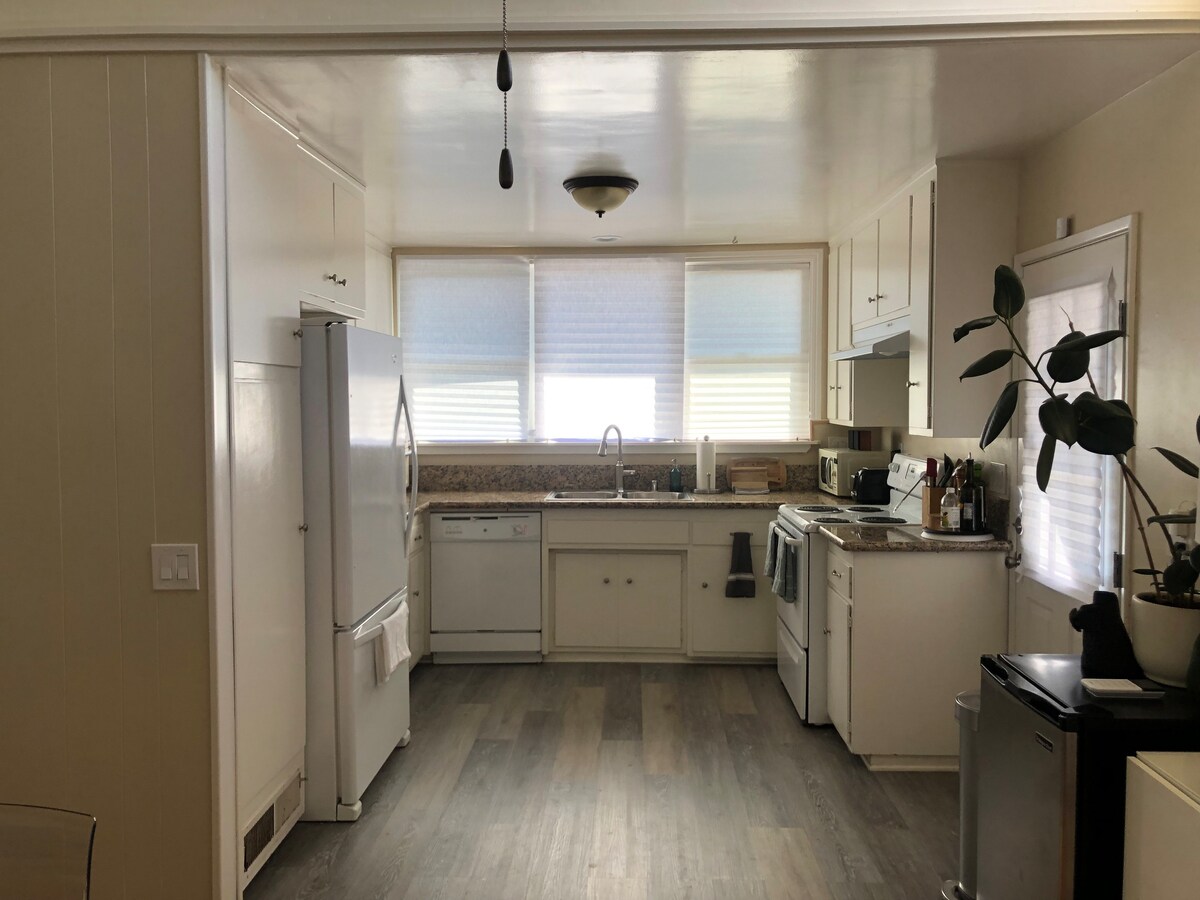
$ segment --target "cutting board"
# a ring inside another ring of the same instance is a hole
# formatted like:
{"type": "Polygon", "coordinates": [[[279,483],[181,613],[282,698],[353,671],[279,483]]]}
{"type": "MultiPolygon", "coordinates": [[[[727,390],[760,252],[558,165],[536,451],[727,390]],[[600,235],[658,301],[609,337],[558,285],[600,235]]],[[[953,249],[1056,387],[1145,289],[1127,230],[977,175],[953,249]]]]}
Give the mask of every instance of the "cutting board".
{"type": "Polygon", "coordinates": [[[727,465],[728,480],[732,489],[742,488],[752,490],[765,488],[782,489],[786,483],[786,466],[780,459],[771,457],[744,457],[730,460],[727,465]]]}

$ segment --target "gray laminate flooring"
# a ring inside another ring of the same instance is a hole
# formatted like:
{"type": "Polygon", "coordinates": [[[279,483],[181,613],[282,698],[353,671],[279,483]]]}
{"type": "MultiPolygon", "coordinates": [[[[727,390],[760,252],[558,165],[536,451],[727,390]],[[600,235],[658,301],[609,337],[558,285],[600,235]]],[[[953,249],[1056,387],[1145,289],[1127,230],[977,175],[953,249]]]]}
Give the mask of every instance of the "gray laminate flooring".
{"type": "Polygon", "coordinates": [[[932,900],[957,867],[957,776],[946,774],[873,774],[849,753],[833,729],[802,727],[772,667],[754,666],[547,663],[542,665],[421,666],[412,673],[412,743],[393,754],[364,798],[364,814],[354,825],[300,823],[245,893],[248,900],[395,898],[612,898],[616,900],[787,898],[851,900],[932,900]]]}

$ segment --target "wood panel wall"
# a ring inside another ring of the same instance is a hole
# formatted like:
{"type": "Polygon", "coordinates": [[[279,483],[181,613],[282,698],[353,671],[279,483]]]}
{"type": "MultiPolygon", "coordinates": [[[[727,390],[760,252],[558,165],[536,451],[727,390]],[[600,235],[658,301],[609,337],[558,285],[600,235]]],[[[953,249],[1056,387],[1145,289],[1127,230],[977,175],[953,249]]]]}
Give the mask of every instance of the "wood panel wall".
{"type": "Polygon", "coordinates": [[[0,801],[55,805],[87,811],[98,817],[92,895],[95,899],[212,897],[212,825],[207,549],[199,89],[194,55],[0,57],[0,539],[0,801]],[[149,545],[155,541],[199,544],[202,591],[155,593],[150,588],[149,545]]]}

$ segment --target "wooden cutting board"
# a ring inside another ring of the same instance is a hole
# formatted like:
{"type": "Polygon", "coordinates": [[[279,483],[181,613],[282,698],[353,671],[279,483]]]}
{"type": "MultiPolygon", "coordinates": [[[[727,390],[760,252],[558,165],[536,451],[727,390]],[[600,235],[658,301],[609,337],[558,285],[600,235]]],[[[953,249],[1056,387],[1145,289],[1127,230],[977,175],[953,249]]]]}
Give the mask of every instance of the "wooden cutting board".
{"type": "Polygon", "coordinates": [[[780,459],[771,457],[744,457],[730,460],[727,466],[728,479],[731,488],[743,487],[749,489],[761,488],[765,486],[771,489],[782,489],[786,483],[786,467],[780,459]]]}

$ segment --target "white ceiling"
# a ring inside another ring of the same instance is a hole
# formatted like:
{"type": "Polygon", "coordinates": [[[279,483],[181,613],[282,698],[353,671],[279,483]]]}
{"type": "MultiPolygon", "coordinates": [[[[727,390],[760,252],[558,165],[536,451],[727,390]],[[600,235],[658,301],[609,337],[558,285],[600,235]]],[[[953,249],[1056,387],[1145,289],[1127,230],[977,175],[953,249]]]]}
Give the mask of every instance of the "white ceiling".
{"type": "Polygon", "coordinates": [[[619,234],[624,245],[739,243],[824,240],[869,204],[939,156],[1014,156],[1076,123],[1200,48],[1200,39],[1192,36],[1052,39],[911,46],[770,50],[514,53],[509,129],[517,179],[512,191],[498,188],[496,170],[502,139],[501,96],[495,87],[495,54],[373,56],[241,57],[228,59],[231,75],[298,128],[301,135],[368,184],[368,228],[393,246],[588,246],[594,234],[619,234]],[[623,207],[598,221],[575,205],[560,185],[567,176],[610,171],[635,177],[642,185],[623,207]]]}

